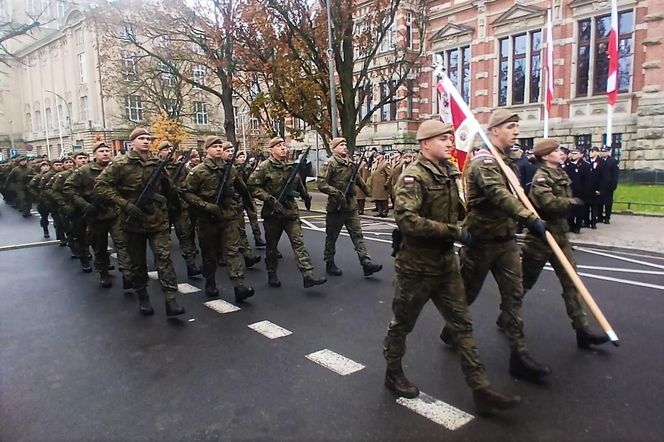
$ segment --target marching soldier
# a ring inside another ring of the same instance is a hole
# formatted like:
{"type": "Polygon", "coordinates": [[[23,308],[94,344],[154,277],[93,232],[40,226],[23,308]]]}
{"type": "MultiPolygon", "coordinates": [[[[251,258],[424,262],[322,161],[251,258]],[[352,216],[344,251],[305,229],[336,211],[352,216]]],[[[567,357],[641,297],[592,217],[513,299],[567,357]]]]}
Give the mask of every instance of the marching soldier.
{"type": "Polygon", "coordinates": [[[43,180],[40,184],[41,190],[40,194],[45,206],[48,208],[53,219],[54,228],[56,233],[56,239],[60,242],[59,246],[64,247],[67,245],[66,240],[66,234],[64,226],[64,222],[57,207],[54,203],[54,201],[51,196],[51,189],[50,184],[55,176],[63,170],[63,159],[53,159],[51,169],[43,178],[43,180]]]}
{"type": "Polygon", "coordinates": [[[51,164],[47,161],[43,161],[40,166],[40,173],[32,178],[28,186],[33,199],[37,204],[37,210],[40,215],[40,224],[43,230],[43,235],[44,239],[50,239],[49,227],[49,210],[45,195],[44,195],[43,190],[44,182],[52,177],[51,164]]]}
{"type": "Polygon", "coordinates": [[[278,252],[277,248],[281,235],[285,231],[291,243],[298,267],[303,275],[303,283],[305,288],[311,287],[325,283],[327,279],[314,276],[314,268],[309,255],[305,247],[299,217],[299,209],[294,198],[295,194],[301,195],[305,200],[310,200],[307,190],[299,177],[295,178],[290,190],[292,196],[283,204],[277,200],[287,180],[291,169],[296,166],[288,160],[288,152],[285,141],[281,138],[277,137],[269,141],[270,157],[259,165],[249,179],[249,187],[253,196],[264,202],[261,214],[263,219],[267,246],[266,251],[266,266],[268,274],[268,284],[272,287],[280,287],[281,283],[277,275],[278,257],[278,252]]]}
{"type": "Polygon", "coordinates": [[[75,166],[71,173],[66,178],[56,183],[57,188],[60,189],[58,203],[67,205],[67,211],[70,221],[72,236],[72,248],[73,254],[77,256],[81,262],[83,272],[88,273],[92,271],[91,262],[92,258],[89,251],[89,245],[87,239],[87,222],[79,206],[73,203],[72,199],[74,192],[67,188],[67,183],[76,172],[82,167],[88,164],[89,158],[88,153],[80,152],[74,156],[75,166]]]}
{"type": "Polygon", "coordinates": [[[190,171],[184,182],[184,197],[191,207],[198,212],[198,229],[203,261],[203,275],[206,279],[205,292],[208,297],[217,297],[219,293],[216,283],[216,272],[218,257],[224,252],[227,271],[234,288],[236,302],[241,302],[254,295],[254,289],[244,285],[244,269],[239,252],[240,237],[239,224],[242,220],[242,198],[250,198],[248,190],[234,167],[230,164],[230,173],[224,187],[220,206],[214,202],[226,167],[232,156],[233,145],[215,136],[208,136],[205,141],[206,157],[204,161],[190,171]]]}
{"type": "Polygon", "coordinates": [[[136,128],[130,133],[131,150],[124,155],[116,159],[104,169],[97,179],[94,191],[101,199],[119,206],[122,212],[121,218],[125,223],[124,228],[126,244],[131,266],[132,285],[138,297],[140,314],[148,316],[154,314],[147,288],[148,279],[146,257],[146,244],[148,242],[156,259],[158,275],[165,297],[166,316],[184,315],[185,311],[176,301],[177,279],[170,255],[171,251],[169,205],[174,210],[179,209],[180,199],[166,174],[157,180],[154,187],[154,195],[145,211],[134,204],[154,170],[160,162],[150,151],[151,135],[146,129],[136,128]]]}
{"type": "MultiPolygon", "coordinates": [[[[480,150],[467,165],[467,199],[468,213],[463,224],[473,238],[472,244],[463,246],[460,252],[461,274],[465,285],[468,304],[472,304],[477,297],[489,271],[495,277],[501,296],[501,313],[496,325],[504,330],[509,339],[511,351],[510,364],[510,374],[515,377],[536,381],[551,372],[549,367],[535,362],[528,353],[524,335],[521,314],[523,290],[519,249],[516,242],[516,221],[522,221],[534,235],[543,240],[545,236],[545,223],[531,212],[509,191],[507,177],[489,151],[480,150]]],[[[491,115],[488,126],[490,140],[499,152],[504,162],[513,169],[513,161],[508,158],[509,149],[519,138],[519,116],[505,109],[498,109],[491,115]]],[[[450,329],[446,326],[441,336],[444,342],[454,344],[449,335],[450,329]]]]}
{"type": "Polygon", "coordinates": [[[12,196],[9,201],[15,204],[16,208],[21,212],[23,217],[26,218],[31,216],[32,202],[28,187],[30,181],[35,174],[34,169],[30,167],[26,158],[21,158],[16,166],[12,168],[7,177],[5,183],[5,188],[12,196]]]}
{"type": "MultiPolygon", "coordinates": [[[[256,204],[252,197],[250,198],[244,206],[244,210],[247,214],[253,235],[256,248],[257,247],[265,247],[266,243],[262,238],[260,227],[258,220],[256,204]]],[[[257,164],[257,160],[254,160],[254,164],[247,162],[244,152],[241,152],[237,154],[236,165],[238,172],[245,183],[247,183],[250,176],[257,164]]],[[[242,226],[242,230],[244,231],[244,226],[242,226]]],[[[246,239],[246,233],[244,235],[246,239]]]]}
{"type": "Polygon", "coordinates": [[[53,210],[54,218],[57,213],[56,225],[62,225],[63,235],[65,239],[61,241],[60,246],[69,246],[72,253],[70,258],[75,259],[79,258],[75,251],[72,229],[71,210],[62,193],[64,183],[70,174],[74,172],[75,164],[74,159],[68,157],[63,160],[63,166],[62,171],[53,176],[46,185],[47,193],[50,199],[53,210]]]}
{"type": "Polygon", "coordinates": [[[413,329],[419,315],[427,301],[431,299],[447,323],[449,331],[455,342],[462,369],[467,383],[472,390],[477,412],[482,415],[490,413],[494,409],[507,409],[515,407],[520,401],[519,396],[505,396],[492,389],[479,355],[472,333],[472,324],[466,303],[464,289],[454,251],[454,240],[469,244],[471,236],[458,226],[460,211],[459,193],[456,182],[460,174],[457,168],[449,163],[453,134],[452,126],[436,120],[428,120],[421,124],[416,134],[421,150],[421,157],[404,170],[396,186],[395,205],[395,219],[401,235],[400,244],[394,244],[396,253],[395,266],[396,273],[395,294],[392,306],[394,316],[389,325],[383,349],[387,364],[385,386],[402,397],[412,398],[419,395],[419,389],[404,376],[401,360],[405,353],[407,336],[413,329]]]}
{"type": "MultiPolygon", "coordinates": [[[[334,261],[336,243],[343,225],[347,229],[363,269],[364,276],[369,276],[381,270],[383,265],[373,264],[363,239],[357,203],[354,193],[350,195],[345,195],[345,189],[349,185],[355,164],[349,159],[347,144],[345,138],[334,138],[329,145],[334,155],[325,162],[318,178],[318,187],[321,192],[328,195],[326,219],[326,235],[324,253],[327,274],[334,276],[341,276],[342,272],[336,265],[334,261]]],[[[350,184],[352,190],[357,185],[366,193],[370,192],[367,185],[357,174],[355,182],[350,184]]]]}
{"type": "MultiPolygon", "coordinates": [[[[552,139],[542,139],[535,144],[534,153],[541,165],[534,177],[529,197],[538,212],[546,222],[547,229],[553,236],[572,266],[577,269],[567,236],[569,229],[566,217],[569,209],[576,207],[583,207],[584,201],[573,196],[570,177],[560,168],[560,156],[559,143],[552,139]]],[[[529,232],[526,236],[522,254],[523,284],[525,293],[533,287],[546,262],[550,261],[563,289],[562,295],[568,315],[576,332],[577,344],[579,348],[588,349],[593,345],[598,345],[608,342],[608,337],[590,332],[588,328],[588,322],[576,289],[569,276],[548,245],[529,232]]]]}

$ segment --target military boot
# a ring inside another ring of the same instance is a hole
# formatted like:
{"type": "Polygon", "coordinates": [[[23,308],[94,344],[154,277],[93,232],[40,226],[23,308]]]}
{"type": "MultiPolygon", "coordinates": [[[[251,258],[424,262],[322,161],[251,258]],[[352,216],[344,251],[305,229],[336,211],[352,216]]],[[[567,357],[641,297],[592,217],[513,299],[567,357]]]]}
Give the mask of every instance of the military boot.
{"type": "Polygon", "coordinates": [[[315,286],[324,284],[326,282],[326,278],[324,277],[316,277],[315,275],[311,274],[307,274],[303,276],[303,280],[304,288],[310,288],[315,286]]]}
{"type": "Polygon", "coordinates": [[[281,287],[281,283],[276,273],[277,272],[268,272],[268,285],[271,287],[281,287]]]}
{"type": "Polygon", "coordinates": [[[246,268],[249,268],[261,261],[261,257],[260,255],[256,255],[254,256],[248,256],[250,257],[245,256],[244,259],[245,264],[246,268]]]}
{"type": "Polygon", "coordinates": [[[505,410],[518,406],[521,401],[521,397],[517,395],[515,396],[510,396],[504,395],[494,390],[487,386],[473,391],[473,397],[477,414],[481,416],[489,416],[494,409],[505,410]]]}
{"type": "Polygon", "coordinates": [[[243,285],[241,285],[234,288],[235,295],[235,299],[238,303],[242,302],[246,299],[254,295],[255,291],[252,287],[247,287],[243,285]]]}
{"type": "Polygon", "coordinates": [[[48,228],[49,227],[44,226],[43,229],[43,238],[46,239],[50,239],[50,234],[48,228]]]}
{"type": "Polygon", "coordinates": [[[447,326],[444,326],[442,330],[440,336],[440,340],[441,338],[442,342],[451,347],[455,346],[454,345],[453,337],[452,333],[447,326]]]}
{"type": "Polygon", "coordinates": [[[259,236],[256,236],[255,239],[255,246],[258,247],[265,247],[266,245],[265,241],[259,236]]]}
{"type": "Polygon", "coordinates": [[[382,270],[383,266],[378,264],[374,264],[370,261],[363,264],[362,263],[363,272],[365,277],[369,276],[381,270],[382,270]]]}
{"type": "Polygon", "coordinates": [[[166,311],[166,316],[174,316],[181,315],[185,313],[185,309],[184,308],[179,306],[175,298],[172,299],[167,299],[165,303],[166,311]]]}
{"type": "Polygon", "coordinates": [[[341,276],[342,274],[342,270],[337,267],[334,261],[327,261],[326,264],[326,273],[332,276],[341,276]]]}
{"type": "Polygon", "coordinates": [[[606,334],[602,335],[597,334],[593,333],[589,330],[587,326],[585,326],[576,329],[577,346],[582,349],[590,349],[592,345],[600,345],[609,342],[609,338],[606,334]]]}
{"type": "Polygon", "coordinates": [[[217,298],[219,295],[219,291],[216,285],[216,281],[212,280],[206,280],[205,287],[205,293],[208,298],[217,298]]]}
{"type": "Polygon", "coordinates": [[[123,283],[123,290],[130,290],[133,288],[133,284],[132,283],[131,278],[123,275],[122,281],[123,283]]]}
{"type": "Polygon", "coordinates": [[[111,264],[109,264],[106,269],[107,271],[111,271],[115,270],[115,266],[111,264]]]}
{"type": "Polygon", "coordinates": [[[384,383],[387,388],[397,394],[398,396],[408,398],[416,398],[419,394],[419,389],[406,378],[400,365],[398,368],[394,369],[387,368],[384,383]]]}
{"type": "Polygon", "coordinates": [[[103,288],[111,288],[112,286],[112,280],[111,275],[107,272],[109,271],[104,271],[100,272],[100,286],[103,288]]]}
{"type": "Polygon", "coordinates": [[[149,316],[154,314],[154,310],[151,304],[149,296],[146,289],[143,289],[137,292],[139,305],[139,313],[145,316],[149,316]]]}
{"type": "Polygon", "coordinates": [[[192,278],[201,275],[201,270],[194,264],[188,264],[186,268],[188,278],[192,278]]]}
{"type": "Polygon", "coordinates": [[[513,351],[510,357],[510,365],[509,372],[511,376],[522,379],[536,382],[541,380],[540,377],[550,375],[552,370],[548,366],[535,362],[526,351],[519,352],[513,351]]]}
{"type": "Polygon", "coordinates": [[[91,264],[89,259],[81,259],[81,267],[83,272],[86,273],[91,273],[92,271],[92,269],[91,264]]]}

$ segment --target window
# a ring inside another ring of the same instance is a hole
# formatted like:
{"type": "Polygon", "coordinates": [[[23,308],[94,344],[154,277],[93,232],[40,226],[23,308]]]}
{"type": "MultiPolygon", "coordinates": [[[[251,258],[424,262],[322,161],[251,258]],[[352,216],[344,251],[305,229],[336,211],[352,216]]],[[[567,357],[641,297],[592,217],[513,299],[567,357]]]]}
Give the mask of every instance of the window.
{"type": "Polygon", "coordinates": [[[373,106],[373,85],[368,84],[361,90],[359,96],[361,109],[358,115],[358,123],[362,121],[371,110],[373,106]]]}
{"type": "MultiPolygon", "coordinates": [[[[612,137],[611,148],[611,155],[616,161],[620,161],[622,146],[622,134],[618,133],[613,133],[611,139],[612,137]]],[[[606,134],[603,134],[602,138],[604,146],[606,143],[606,134]]]]}
{"type": "Polygon", "coordinates": [[[163,85],[167,87],[175,87],[176,83],[176,79],[170,67],[164,63],[160,62],[158,64],[158,68],[161,73],[161,80],[163,85]]]}
{"type": "Polygon", "coordinates": [[[62,105],[58,105],[56,109],[56,116],[58,120],[58,127],[61,127],[62,125],[62,121],[65,117],[65,114],[63,113],[63,109],[62,105]]]}
{"type": "Polygon", "coordinates": [[[123,77],[124,81],[137,81],[137,66],[136,53],[128,51],[122,51],[123,71],[123,77]]]}
{"type": "Polygon", "coordinates": [[[67,4],[62,0],[58,0],[57,3],[57,8],[58,18],[64,18],[65,16],[67,4]]]}
{"type": "Polygon", "coordinates": [[[164,48],[166,48],[170,46],[171,42],[171,40],[169,36],[168,35],[165,35],[158,37],[158,46],[164,48]]]}
{"type": "Polygon", "coordinates": [[[173,99],[167,99],[166,102],[166,110],[167,114],[171,117],[177,117],[180,115],[180,111],[179,106],[177,101],[173,99]]]}
{"type": "Polygon", "coordinates": [[[129,95],[127,98],[127,118],[131,121],[138,122],[143,120],[143,111],[142,100],[140,96],[136,95],[129,95]]]}
{"type": "Polygon", "coordinates": [[[122,30],[121,35],[121,39],[127,41],[127,42],[131,42],[136,40],[136,35],[133,24],[129,23],[125,23],[122,30]]]}
{"type": "Polygon", "coordinates": [[[575,136],[575,145],[577,148],[581,148],[585,151],[589,150],[592,146],[592,136],[589,134],[581,134],[583,135],[579,135],[575,136]]]}
{"type": "Polygon", "coordinates": [[[205,79],[206,71],[205,66],[201,65],[195,65],[193,71],[193,80],[202,85],[205,85],[205,79]]]}
{"type": "Polygon", "coordinates": [[[26,131],[30,132],[33,130],[32,117],[31,113],[29,112],[28,111],[25,115],[25,121],[26,131]]]}
{"type": "Polygon", "coordinates": [[[414,90],[415,80],[411,79],[408,79],[407,82],[407,119],[413,119],[413,107],[414,90]]]}
{"type": "Polygon", "coordinates": [[[38,110],[34,112],[35,125],[34,123],[35,131],[39,131],[43,130],[43,122],[41,112],[38,110]]]}
{"type": "Polygon", "coordinates": [[[466,46],[464,47],[458,48],[446,51],[441,54],[443,58],[445,67],[447,74],[451,81],[457,88],[466,103],[470,103],[470,87],[471,83],[470,72],[470,46],[466,46]]]}
{"type": "Polygon", "coordinates": [[[409,11],[407,12],[406,13],[406,22],[405,39],[406,47],[409,49],[413,49],[413,13],[409,11]]]}
{"type": "Polygon", "coordinates": [[[78,58],[79,76],[80,84],[86,84],[87,82],[87,70],[85,60],[85,53],[80,53],[79,55],[78,53],[78,58]]]}
{"type": "MultiPolygon", "coordinates": [[[[386,30],[383,39],[380,45],[380,52],[385,52],[393,50],[396,48],[396,23],[393,21],[390,26],[386,30]]],[[[389,20],[389,17],[386,17],[386,20],[389,20]]]]}
{"type": "Polygon", "coordinates": [[[51,130],[54,128],[52,116],[52,111],[50,107],[45,108],[46,126],[49,129],[47,130],[51,130]]]}
{"type": "Polygon", "coordinates": [[[80,46],[84,44],[84,31],[82,27],[81,27],[75,30],[75,38],[76,44],[80,46]]]}
{"type": "Polygon", "coordinates": [[[195,124],[204,125],[208,125],[208,118],[207,105],[205,102],[195,101],[194,104],[195,124]]]}
{"type": "Polygon", "coordinates": [[[192,51],[197,54],[201,55],[204,54],[204,49],[199,43],[193,42],[192,45],[192,51]]]}
{"type": "Polygon", "coordinates": [[[79,109],[79,121],[85,123],[89,120],[88,101],[88,97],[86,96],[82,96],[81,98],[80,96],[79,109]]]}
{"type": "Polygon", "coordinates": [[[541,29],[500,39],[499,44],[499,64],[500,74],[498,82],[499,97],[498,106],[504,106],[539,102],[540,88],[541,52],[542,34],[541,29]]]}
{"type": "Polygon", "coordinates": [[[389,82],[385,81],[380,84],[381,99],[382,103],[381,108],[381,121],[392,121],[396,119],[397,111],[397,102],[396,89],[397,87],[396,80],[390,80],[389,82]],[[392,91],[391,97],[387,98],[391,92],[392,91]],[[386,104],[386,100],[389,100],[386,104]]]}
{"type": "Polygon", "coordinates": [[[26,3],[26,12],[29,14],[33,15],[39,12],[38,10],[37,12],[37,6],[38,0],[27,0],[26,3]]]}
{"type": "MultiPolygon", "coordinates": [[[[578,22],[577,51],[577,97],[583,97],[591,95],[601,95],[606,93],[609,61],[608,54],[608,38],[610,30],[610,15],[605,15],[591,19],[585,19],[578,22]]],[[[619,54],[618,87],[618,92],[629,92],[632,74],[633,36],[633,10],[618,13],[618,32],[619,36],[618,47],[619,54]]]]}

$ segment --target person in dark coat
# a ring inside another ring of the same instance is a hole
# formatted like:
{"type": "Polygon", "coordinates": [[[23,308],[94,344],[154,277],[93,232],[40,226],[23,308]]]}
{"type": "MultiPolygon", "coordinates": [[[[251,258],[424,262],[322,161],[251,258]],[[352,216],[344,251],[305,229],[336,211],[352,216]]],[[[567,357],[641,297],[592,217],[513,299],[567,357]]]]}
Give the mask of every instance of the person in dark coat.
{"type": "Polygon", "coordinates": [[[601,194],[601,204],[599,212],[599,221],[609,225],[612,211],[613,199],[614,192],[617,187],[619,178],[619,166],[617,161],[611,155],[610,148],[606,146],[603,146],[600,153],[601,158],[604,163],[604,169],[606,177],[603,181],[604,188],[600,190],[601,194]]]}
{"type": "MultiPolygon", "coordinates": [[[[578,147],[570,152],[568,159],[563,168],[570,178],[572,193],[575,198],[579,198],[587,202],[589,195],[589,191],[588,187],[590,183],[589,177],[590,173],[590,165],[583,160],[583,149],[578,147]]],[[[575,206],[569,211],[568,223],[570,227],[570,231],[579,235],[584,217],[584,206],[575,206]]]]}
{"type": "Polygon", "coordinates": [[[587,202],[590,206],[590,214],[589,225],[592,230],[596,229],[596,225],[599,218],[599,213],[602,202],[602,188],[606,187],[605,182],[606,178],[605,165],[600,156],[599,148],[593,147],[590,151],[590,159],[591,157],[588,191],[588,198],[587,202]]]}

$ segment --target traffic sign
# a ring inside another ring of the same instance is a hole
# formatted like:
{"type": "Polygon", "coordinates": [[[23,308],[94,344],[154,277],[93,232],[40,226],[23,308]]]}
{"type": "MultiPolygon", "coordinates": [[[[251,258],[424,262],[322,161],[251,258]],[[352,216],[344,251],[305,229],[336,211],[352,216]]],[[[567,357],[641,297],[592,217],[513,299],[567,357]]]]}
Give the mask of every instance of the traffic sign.
{"type": "Polygon", "coordinates": [[[10,151],[10,157],[14,157],[19,155],[19,150],[15,148],[11,148],[10,151]]]}

